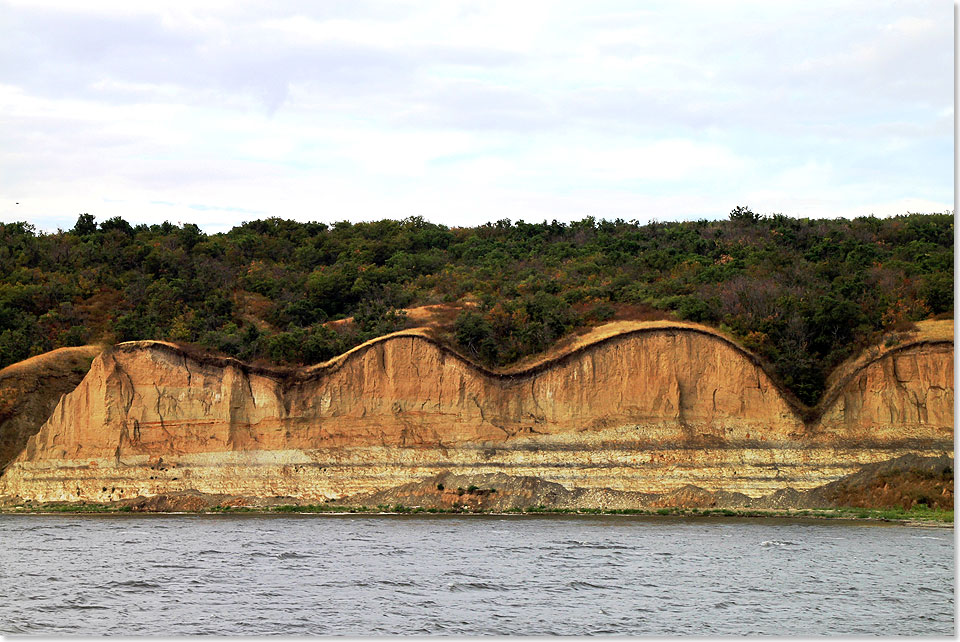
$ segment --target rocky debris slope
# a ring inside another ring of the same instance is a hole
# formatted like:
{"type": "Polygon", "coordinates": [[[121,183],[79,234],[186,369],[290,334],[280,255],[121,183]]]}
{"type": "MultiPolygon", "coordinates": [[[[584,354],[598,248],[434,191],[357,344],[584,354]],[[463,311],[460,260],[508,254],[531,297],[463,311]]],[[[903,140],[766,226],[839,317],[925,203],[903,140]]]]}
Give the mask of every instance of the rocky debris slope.
{"type": "Polygon", "coordinates": [[[338,500],[432,479],[442,471],[479,481],[496,474],[535,479],[575,493],[689,494],[675,501],[696,502],[694,488],[755,498],[789,488],[807,490],[850,474],[862,465],[909,454],[928,456],[953,455],[953,338],[921,336],[861,358],[835,381],[821,409],[802,409],[777,387],[754,356],[711,328],[689,324],[647,322],[605,333],[519,371],[493,372],[474,365],[419,331],[405,331],[370,341],[327,363],[296,372],[256,367],[231,359],[194,355],[164,342],[130,342],[100,354],[81,384],[61,400],[44,425],[0,479],[0,494],[42,501],[107,501],[196,490],[205,494],[260,497],[289,496],[306,501],[338,500]]]}
{"type": "Polygon", "coordinates": [[[860,470],[833,482],[805,491],[799,491],[788,487],[758,498],[724,490],[710,491],[690,484],[665,493],[647,493],[616,491],[608,489],[567,489],[560,485],[532,477],[516,477],[500,473],[480,476],[460,475],[444,472],[425,480],[382,491],[346,498],[342,503],[346,506],[376,506],[380,505],[499,512],[543,506],[553,508],[646,509],[680,507],[705,508],[821,509],[845,507],[883,508],[898,507],[909,509],[919,504],[934,508],[951,510],[953,506],[953,459],[949,457],[922,457],[907,455],[890,460],[863,466],[860,470]]]}
{"type": "Polygon", "coordinates": [[[858,472],[806,492],[797,505],[804,507],[820,507],[843,506],[870,508],[879,506],[909,509],[919,505],[948,510],[952,510],[954,506],[953,474],[954,460],[947,456],[923,458],[911,454],[887,461],[865,466],[858,472]]]}
{"type": "Polygon", "coordinates": [[[719,506],[732,507],[750,506],[751,499],[743,494],[724,491],[711,492],[690,484],[666,493],[649,493],[613,490],[606,488],[580,488],[568,489],[559,484],[528,476],[518,477],[501,473],[478,475],[467,475],[444,472],[429,479],[374,493],[345,498],[342,503],[347,506],[400,506],[429,508],[503,512],[512,510],[542,507],[573,510],[583,508],[608,510],[653,508],[678,506],[693,507],[719,506]]]}

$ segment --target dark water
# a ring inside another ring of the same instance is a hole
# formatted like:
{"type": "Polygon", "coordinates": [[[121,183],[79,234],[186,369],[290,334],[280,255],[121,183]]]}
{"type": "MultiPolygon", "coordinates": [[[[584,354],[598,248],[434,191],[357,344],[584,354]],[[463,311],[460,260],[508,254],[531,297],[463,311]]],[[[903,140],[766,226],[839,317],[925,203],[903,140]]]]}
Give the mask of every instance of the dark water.
{"type": "Polygon", "coordinates": [[[369,516],[24,516],[0,515],[0,632],[11,634],[224,634],[644,634],[887,634],[954,635],[954,530],[820,521],[611,517],[369,516]]]}

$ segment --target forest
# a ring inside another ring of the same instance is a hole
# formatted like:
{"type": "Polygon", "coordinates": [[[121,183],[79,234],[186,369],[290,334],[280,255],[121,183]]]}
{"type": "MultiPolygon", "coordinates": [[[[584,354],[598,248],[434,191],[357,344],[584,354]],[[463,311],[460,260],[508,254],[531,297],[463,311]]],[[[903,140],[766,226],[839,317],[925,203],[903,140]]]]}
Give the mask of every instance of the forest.
{"type": "Polygon", "coordinates": [[[248,360],[295,366],[323,361],[361,342],[410,325],[404,308],[437,303],[458,304],[456,316],[435,329],[440,337],[469,358],[495,368],[543,351],[574,332],[611,319],[675,318],[719,327],[761,357],[781,384],[810,406],[820,398],[829,371],[867,345],[894,337],[920,319],[953,316],[953,214],[910,214],[888,218],[800,219],[779,214],[761,215],[742,205],[722,220],[644,223],[589,218],[569,223],[502,220],[476,227],[452,228],[412,218],[361,223],[304,223],[276,218],[246,222],[225,233],[206,234],[193,224],[132,225],[119,216],[98,222],[92,214],[80,214],[73,229],[43,234],[24,221],[0,225],[0,367],[58,347],[146,339],[170,340],[248,360]]]}

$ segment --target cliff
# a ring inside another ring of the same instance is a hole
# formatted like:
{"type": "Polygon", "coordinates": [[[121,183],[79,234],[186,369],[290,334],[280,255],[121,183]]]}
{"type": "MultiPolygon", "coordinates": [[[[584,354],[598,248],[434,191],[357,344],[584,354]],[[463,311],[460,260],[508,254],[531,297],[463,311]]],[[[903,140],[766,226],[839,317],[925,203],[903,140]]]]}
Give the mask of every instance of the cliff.
{"type": "Polygon", "coordinates": [[[540,479],[572,491],[604,490],[641,494],[672,493],[689,486],[756,497],[789,487],[804,490],[832,482],[868,464],[906,455],[934,456],[953,455],[953,326],[930,325],[893,347],[874,350],[851,362],[835,376],[821,406],[805,409],[776,387],[756,357],[713,329],[682,322],[613,323],[573,342],[561,351],[509,371],[492,372],[469,362],[421,331],[403,331],[368,342],[326,363],[298,371],[254,367],[232,359],[197,356],[165,342],[127,342],[99,355],[77,389],[65,396],[0,479],[0,494],[42,501],[106,501],[190,490],[222,495],[281,496],[320,501],[380,492],[450,473],[461,479],[499,474],[540,479]]]}
{"type": "Polygon", "coordinates": [[[58,349],[9,366],[0,370],[0,473],[23,450],[29,438],[36,434],[44,422],[51,414],[63,395],[75,389],[89,370],[92,360],[102,349],[96,345],[58,349]]]}

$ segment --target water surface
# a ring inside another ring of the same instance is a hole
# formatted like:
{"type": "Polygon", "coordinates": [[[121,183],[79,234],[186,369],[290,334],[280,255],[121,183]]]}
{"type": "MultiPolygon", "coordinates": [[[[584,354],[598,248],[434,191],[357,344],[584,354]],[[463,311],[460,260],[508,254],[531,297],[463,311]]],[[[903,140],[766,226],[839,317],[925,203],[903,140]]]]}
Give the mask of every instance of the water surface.
{"type": "Polygon", "coordinates": [[[642,634],[675,635],[954,634],[954,530],[850,522],[615,516],[464,516],[0,515],[0,632],[10,634],[239,635],[400,634],[642,634]]]}

